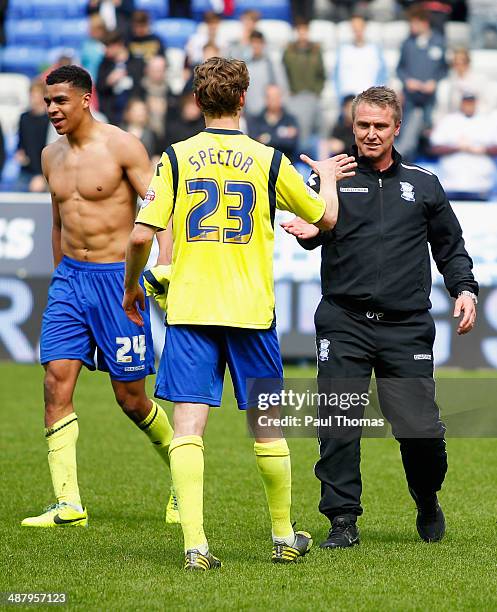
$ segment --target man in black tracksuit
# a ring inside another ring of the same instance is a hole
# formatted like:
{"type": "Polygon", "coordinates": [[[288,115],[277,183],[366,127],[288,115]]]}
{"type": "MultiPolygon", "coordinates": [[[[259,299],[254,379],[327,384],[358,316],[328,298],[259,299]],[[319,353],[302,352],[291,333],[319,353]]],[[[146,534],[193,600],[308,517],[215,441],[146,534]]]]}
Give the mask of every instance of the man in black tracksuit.
{"type": "MultiPolygon", "coordinates": [[[[433,377],[433,350],[435,327],[430,312],[431,271],[428,244],[450,295],[456,299],[454,316],[462,315],[457,332],[462,335],[473,327],[476,315],[475,305],[478,286],[472,274],[472,262],[465,249],[460,226],[436,176],[422,168],[404,163],[393,147],[394,137],[399,134],[401,110],[394,92],[384,87],[374,87],[359,95],[354,102],[355,157],[358,165],[352,179],[339,176],[339,213],[335,229],[319,233],[297,218],[282,225],[286,231],[298,237],[300,243],[306,250],[322,246],[321,280],[323,296],[315,315],[319,393],[366,392],[374,368],[381,409],[399,443],[408,486],[418,508],[417,526],[419,534],[425,541],[436,541],[444,536],[445,521],[435,493],[441,489],[447,468],[444,429],[436,404],[433,377]]],[[[360,445],[361,427],[323,427],[319,431],[321,455],[314,471],[321,482],[320,510],[333,524],[328,538],[321,546],[327,548],[346,547],[360,542],[355,519],[362,514],[361,504],[360,445]]],[[[347,413],[320,404],[320,418],[347,413]]],[[[349,417],[362,418],[364,405],[349,410],[349,417]]],[[[319,176],[311,175],[309,186],[319,190],[319,176]]]]}

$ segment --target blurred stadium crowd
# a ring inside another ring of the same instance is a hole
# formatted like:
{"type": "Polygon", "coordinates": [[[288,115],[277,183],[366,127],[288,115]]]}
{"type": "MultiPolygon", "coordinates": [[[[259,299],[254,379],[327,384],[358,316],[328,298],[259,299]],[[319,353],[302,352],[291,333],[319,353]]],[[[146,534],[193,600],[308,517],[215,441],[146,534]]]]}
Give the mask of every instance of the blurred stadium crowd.
{"type": "Polygon", "coordinates": [[[299,2],[284,0],[19,0],[0,0],[0,150],[1,190],[44,192],[46,188],[40,165],[41,149],[58,136],[48,122],[43,95],[44,77],[53,67],[76,62],[87,68],[94,80],[93,110],[98,118],[119,125],[141,139],[154,162],[167,145],[195,134],[203,128],[203,121],[192,95],[193,66],[214,55],[225,55],[246,60],[252,77],[242,127],[250,136],[277,148],[296,161],[298,152],[321,156],[340,153],[352,146],[351,101],[354,95],[372,85],[390,85],[402,96],[404,108],[403,126],[396,146],[407,159],[435,169],[451,198],[485,200],[497,197],[497,0],[320,0],[299,2]]]}

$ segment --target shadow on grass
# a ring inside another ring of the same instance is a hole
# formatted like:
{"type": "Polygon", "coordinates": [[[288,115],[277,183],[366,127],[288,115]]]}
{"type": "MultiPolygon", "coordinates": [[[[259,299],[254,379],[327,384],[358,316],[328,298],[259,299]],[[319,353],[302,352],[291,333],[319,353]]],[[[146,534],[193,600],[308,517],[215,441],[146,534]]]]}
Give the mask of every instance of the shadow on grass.
{"type": "Polygon", "coordinates": [[[393,529],[361,529],[361,541],[365,544],[372,542],[376,542],[394,544],[411,544],[422,543],[416,531],[415,525],[413,523],[413,529],[412,533],[399,532],[393,529]]]}

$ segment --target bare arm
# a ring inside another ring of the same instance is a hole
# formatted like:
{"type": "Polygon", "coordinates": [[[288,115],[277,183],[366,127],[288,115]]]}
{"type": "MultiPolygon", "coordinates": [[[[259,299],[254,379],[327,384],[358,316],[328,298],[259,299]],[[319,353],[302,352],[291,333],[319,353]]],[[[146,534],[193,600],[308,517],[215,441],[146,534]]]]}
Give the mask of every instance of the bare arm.
{"type": "Polygon", "coordinates": [[[120,159],[122,167],[131,185],[137,194],[144,199],[153,174],[152,165],[145,148],[138,138],[125,132],[121,131],[118,138],[114,140],[118,157],[120,159]]]}
{"type": "Polygon", "coordinates": [[[172,263],[173,238],[172,229],[172,218],[171,218],[167,227],[164,231],[157,232],[156,236],[159,247],[159,253],[156,265],[168,265],[172,263]]]}
{"type": "Polygon", "coordinates": [[[61,220],[58,205],[54,202],[52,197],[52,216],[53,220],[52,229],[52,246],[54,265],[55,269],[60,263],[63,257],[63,254],[61,244],[61,220]]]}
{"type": "Polygon", "coordinates": [[[122,305],[129,319],[138,325],[143,326],[143,318],[139,311],[138,307],[143,311],[145,307],[145,298],[143,290],[139,284],[139,279],[148,259],[154,235],[156,234],[157,228],[137,222],[131,234],[126,251],[125,290],[122,305]]]}
{"type": "MultiPolygon", "coordinates": [[[[52,245],[54,268],[58,266],[62,259],[63,255],[61,244],[61,231],[62,225],[59,208],[58,204],[54,200],[52,195],[52,245]]],[[[45,147],[42,152],[41,161],[43,175],[48,185],[49,183],[48,177],[49,175],[49,156],[48,147],[45,147]]]]}

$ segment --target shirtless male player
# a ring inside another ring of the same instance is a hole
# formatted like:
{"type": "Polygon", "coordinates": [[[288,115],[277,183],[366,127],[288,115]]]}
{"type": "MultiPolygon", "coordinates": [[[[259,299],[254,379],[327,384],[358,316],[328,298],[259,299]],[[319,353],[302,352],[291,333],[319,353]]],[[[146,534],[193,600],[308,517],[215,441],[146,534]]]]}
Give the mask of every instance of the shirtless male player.
{"type": "MultiPolygon", "coordinates": [[[[154,373],[154,357],[148,307],[143,312],[144,328],[132,323],[121,308],[125,251],[136,213],[136,194],[144,197],[150,180],[151,166],[145,149],[138,139],[114,126],[103,124],[93,118],[89,108],[92,86],[90,74],[78,66],[71,65],[55,69],[46,78],[46,101],[49,118],[61,138],[42,151],[42,168],[51,193],[53,216],[52,240],[55,269],[42,322],[40,357],[45,370],[44,390],[45,404],[45,434],[48,444],[48,459],[56,501],[40,515],[24,519],[21,525],[31,527],[82,526],[88,525],[88,513],[81,503],[77,479],[76,450],[78,423],[73,404],[73,393],[82,366],[95,370],[94,353],[97,348],[97,368],[109,373],[116,400],[128,417],[146,434],[164,461],[169,465],[168,452],[173,433],[164,410],[145,394],[145,376],[154,373]]],[[[166,522],[179,522],[175,495],[171,492],[166,515],[166,522]]]]}

